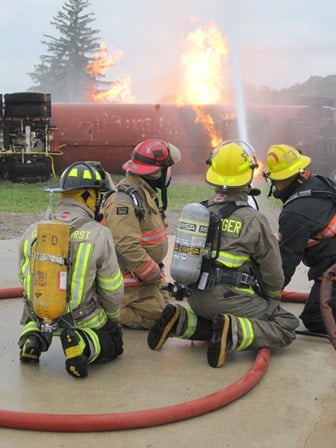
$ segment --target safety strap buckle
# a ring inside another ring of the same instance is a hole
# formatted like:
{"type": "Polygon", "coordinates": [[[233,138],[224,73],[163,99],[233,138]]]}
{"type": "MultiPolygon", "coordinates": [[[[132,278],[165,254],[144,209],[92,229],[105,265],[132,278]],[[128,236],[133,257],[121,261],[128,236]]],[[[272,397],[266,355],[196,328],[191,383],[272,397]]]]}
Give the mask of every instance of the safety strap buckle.
{"type": "Polygon", "coordinates": [[[224,283],[237,286],[248,286],[255,285],[255,277],[246,273],[238,271],[231,269],[219,268],[221,269],[216,270],[216,283],[224,283]]]}
{"type": "Polygon", "coordinates": [[[238,280],[240,284],[247,285],[251,285],[251,278],[252,278],[249,274],[241,272],[243,273],[240,273],[239,271],[238,276],[238,280]]]}

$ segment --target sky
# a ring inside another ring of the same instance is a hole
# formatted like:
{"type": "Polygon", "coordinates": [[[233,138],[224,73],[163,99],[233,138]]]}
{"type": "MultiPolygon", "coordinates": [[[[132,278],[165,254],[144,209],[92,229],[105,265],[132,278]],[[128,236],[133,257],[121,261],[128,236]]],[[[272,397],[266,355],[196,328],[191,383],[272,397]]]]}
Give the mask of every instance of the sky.
{"type": "MultiPolygon", "coordinates": [[[[214,0],[89,0],[90,6],[84,11],[95,13],[95,20],[90,26],[98,30],[101,41],[105,43],[109,53],[122,50],[122,57],[108,74],[108,78],[130,77],[132,92],[137,103],[154,103],[173,91],[182,69],[181,56],[185,50],[186,36],[200,27],[204,29],[213,22],[228,40],[230,47],[235,49],[236,68],[243,83],[251,83],[257,87],[266,86],[277,89],[285,88],[305,81],[311,76],[326,76],[336,74],[336,2],[330,0],[214,0]]],[[[1,0],[0,28],[2,37],[0,41],[1,81],[0,94],[24,91],[33,85],[28,73],[33,71],[41,55],[46,53],[46,46],[40,43],[46,33],[57,38],[58,32],[50,22],[67,0],[1,0]]]]}

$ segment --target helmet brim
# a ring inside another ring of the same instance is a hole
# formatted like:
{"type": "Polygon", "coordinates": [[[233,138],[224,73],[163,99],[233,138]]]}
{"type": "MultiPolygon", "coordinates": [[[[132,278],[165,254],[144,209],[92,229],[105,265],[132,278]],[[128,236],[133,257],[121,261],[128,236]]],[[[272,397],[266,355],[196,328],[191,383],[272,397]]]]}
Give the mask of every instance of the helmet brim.
{"type": "Polygon", "coordinates": [[[269,172],[265,172],[266,177],[272,180],[276,181],[280,181],[290,179],[291,177],[295,177],[300,171],[308,167],[311,163],[311,159],[309,156],[301,155],[299,161],[295,164],[291,165],[291,166],[281,170],[277,171],[269,172]]]}
{"type": "Polygon", "coordinates": [[[48,186],[44,188],[44,191],[52,193],[57,192],[57,193],[64,192],[64,190],[58,186],[48,186]]]}
{"type": "Polygon", "coordinates": [[[50,193],[61,193],[76,190],[88,190],[92,189],[93,190],[97,190],[102,192],[117,191],[116,186],[115,188],[114,184],[110,184],[105,187],[86,186],[88,187],[77,187],[65,189],[63,189],[59,186],[48,186],[44,188],[44,191],[50,193]]]}
{"type": "Polygon", "coordinates": [[[238,188],[250,184],[252,180],[253,176],[253,170],[245,173],[233,176],[227,176],[219,175],[211,166],[207,171],[205,177],[207,183],[214,186],[219,186],[223,187],[224,186],[228,188],[238,188]]]}
{"type": "Polygon", "coordinates": [[[125,172],[129,172],[133,174],[143,175],[147,175],[152,174],[161,170],[163,168],[161,167],[147,164],[136,161],[136,163],[132,160],[128,160],[127,162],[122,165],[122,167],[125,172]]]}

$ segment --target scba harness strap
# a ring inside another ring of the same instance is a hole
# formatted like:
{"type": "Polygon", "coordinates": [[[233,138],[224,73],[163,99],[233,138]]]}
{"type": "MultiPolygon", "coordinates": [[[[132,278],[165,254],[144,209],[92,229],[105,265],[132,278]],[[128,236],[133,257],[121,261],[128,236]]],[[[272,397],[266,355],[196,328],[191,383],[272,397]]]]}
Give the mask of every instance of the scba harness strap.
{"type": "MultiPolygon", "coordinates": [[[[223,220],[228,218],[233,212],[240,208],[247,207],[251,206],[245,202],[233,201],[229,202],[216,212],[210,211],[211,215],[211,222],[213,223],[209,228],[209,233],[213,233],[210,237],[212,243],[212,247],[216,249],[216,259],[220,250],[221,238],[221,228],[220,224],[223,220]],[[215,234],[215,230],[217,230],[217,242],[214,241],[215,234]]],[[[206,203],[205,202],[204,204],[209,210],[211,206],[206,203]]]]}
{"type": "MultiPolygon", "coordinates": [[[[207,245],[210,244],[215,251],[217,256],[203,259],[203,264],[200,279],[198,285],[198,289],[205,290],[203,289],[209,290],[219,283],[235,286],[247,287],[256,285],[255,277],[239,270],[222,267],[219,267],[216,263],[216,259],[221,249],[221,223],[223,219],[227,219],[235,210],[245,207],[250,207],[249,203],[237,201],[227,202],[218,212],[210,212],[210,221],[207,245]],[[217,234],[217,240],[214,239],[217,234]]],[[[209,205],[207,200],[201,203],[209,209],[213,204],[209,205]]]]}
{"type": "Polygon", "coordinates": [[[132,199],[136,216],[140,219],[143,219],[145,216],[145,211],[142,198],[137,187],[127,184],[123,184],[116,187],[118,188],[118,192],[121,192],[127,194],[132,199]]]}
{"type": "Polygon", "coordinates": [[[304,190],[297,192],[290,196],[284,204],[284,207],[294,200],[301,198],[316,197],[322,199],[328,199],[332,201],[336,206],[336,184],[332,180],[325,176],[317,175],[316,177],[323,181],[329,188],[329,190],[304,190]]]}
{"type": "Polygon", "coordinates": [[[143,200],[139,191],[138,188],[132,185],[128,184],[117,185],[117,191],[111,191],[106,194],[105,194],[103,202],[105,203],[108,198],[113,194],[117,192],[119,192],[127,194],[132,200],[134,207],[135,214],[139,220],[144,218],[145,216],[145,209],[143,204],[143,200]]]}
{"type": "Polygon", "coordinates": [[[253,286],[256,284],[256,280],[254,276],[240,271],[236,271],[232,269],[216,268],[216,273],[217,283],[222,283],[236,286],[240,286],[244,287],[249,286],[253,286]]]}

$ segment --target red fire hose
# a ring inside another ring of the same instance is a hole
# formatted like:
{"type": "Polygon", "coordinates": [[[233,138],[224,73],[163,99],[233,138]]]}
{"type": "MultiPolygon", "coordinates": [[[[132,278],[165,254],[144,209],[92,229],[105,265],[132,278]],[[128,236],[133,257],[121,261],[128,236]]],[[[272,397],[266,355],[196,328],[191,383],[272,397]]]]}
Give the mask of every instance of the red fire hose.
{"type": "Polygon", "coordinates": [[[309,295],[310,294],[302,292],[282,291],[281,296],[281,301],[285,302],[300,303],[305,303],[309,295]]]}
{"type": "MultiPolygon", "coordinates": [[[[0,410],[0,427],[28,430],[66,432],[89,432],[121,430],[155,426],[176,422],[199,416],[218,409],[243,396],[259,382],[267,370],[270,357],[270,349],[264,348],[259,350],[254,363],[247,373],[236,382],[223,389],[206,396],[187,402],[160,408],[119,413],[82,415],[56,414],[42,414],[16,411],[0,410]]],[[[9,288],[0,290],[0,298],[13,298],[23,296],[23,288],[9,288]]]]}
{"type": "Polygon", "coordinates": [[[43,414],[0,410],[0,426],[7,428],[42,431],[71,432],[93,432],[132,429],[162,425],[192,418],[218,409],[241,397],[253,388],[262,378],[268,367],[270,356],[270,349],[264,348],[259,350],[254,363],[247,373],[236,382],[223,389],[200,398],[179,404],[159,408],[119,413],[82,415],[61,414],[43,414]]]}
{"type": "Polygon", "coordinates": [[[23,295],[23,288],[18,287],[16,288],[8,288],[0,289],[0,299],[12,298],[16,298],[24,296],[23,295]]]}
{"type": "Polygon", "coordinates": [[[336,264],[328,269],[323,275],[321,283],[320,296],[320,307],[323,320],[324,324],[326,328],[331,342],[336,351],[336,324],[330,304],[332,295],[332,291],[333,281],[336,275],[336,264]]]}
{"type": "MultiPolygon", "coordinates": [[[[304,303],[307,299],[309,294],[307,293],[301,292],[283,291],[281,295],[281,300],[285,302],[304,303]]],[[[0,299],[11,298],[15,298],[22,297],[23,295],[23,288],[21,287],[15,287],[11,288],[8,288],[0,289],[0,299]]]]}
{"type": "MultiPolygon", "coordinates": [[[[254,363],[247,373],[236,382],[223,389],[203,397],[183,403],[160,408],[127,412],[122,413],[77,415],[69,414],[45,414],[0,410],[0,426],[15,429],[63,432],[93,432],[132,429],[162,425],[184,420],[202,415],[220,408],[243,396],[259,382],[267,370],[270,357],[270,349],[264,348],[259,350],[254,363]]],[[[282,296],[283,301],[304,302],[308,294],[291,292],[284,292],[282,296]]],[[[23,296],[23,288],[0,289],[0,298],[11,298],[23,296]]]]}

